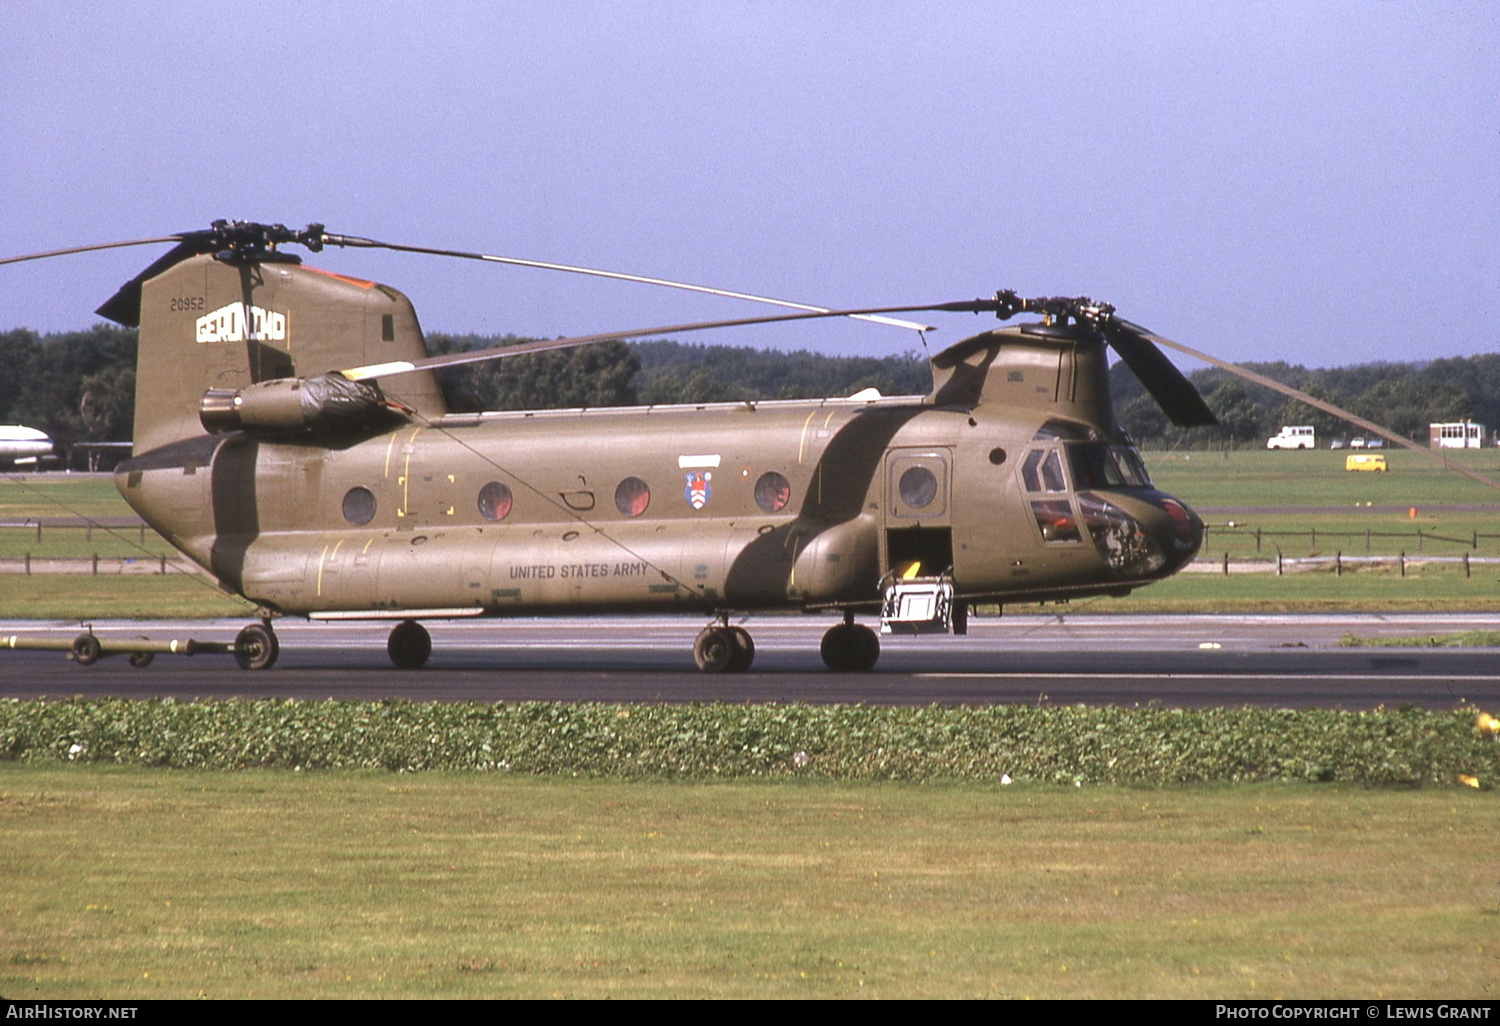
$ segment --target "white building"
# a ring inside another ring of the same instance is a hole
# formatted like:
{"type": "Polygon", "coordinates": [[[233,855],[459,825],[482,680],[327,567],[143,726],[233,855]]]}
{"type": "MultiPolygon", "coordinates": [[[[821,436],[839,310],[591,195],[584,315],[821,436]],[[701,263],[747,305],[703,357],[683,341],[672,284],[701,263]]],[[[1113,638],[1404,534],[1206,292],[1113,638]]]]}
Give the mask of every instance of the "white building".
{"type": "Polygon", "coordinates": [[[1485,444],[1487,433],[1484,425],[1468,421],[1429,424],[1429,447],[1434,448],[1480,448],[1485,444]]]}

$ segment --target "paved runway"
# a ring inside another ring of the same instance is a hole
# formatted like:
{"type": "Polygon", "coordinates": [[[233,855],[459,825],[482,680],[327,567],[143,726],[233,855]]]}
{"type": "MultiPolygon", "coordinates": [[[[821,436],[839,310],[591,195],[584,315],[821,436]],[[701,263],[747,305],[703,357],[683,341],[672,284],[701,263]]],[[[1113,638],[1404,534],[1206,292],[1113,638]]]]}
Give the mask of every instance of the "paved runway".
{"type": "MultiPolygon", "coordinates": [[[[433,623],[434,658],[421,672],[392,669],[383,651],[389,624],[277,623],[282,659],[270,671],[242,671],[226,655],[158,656],[151,667],[137,670],[120,657],[82,668],[55,652],[0,652],[0,697],[120,696],[124,697],[369,699],[382,698],[486,702],[519,700],[939,703],[980,704],[1030,702],[1182,706],[1247,705],[1360,709],[1383,705],[1500,708],[1500,651],[1481,649],[1338,648],[1341,636],[1421,636],[1470,629],[1500,629],[1500,615],[1345,615],[1290,616],[1022,616],[972,621],[969,636],[885,637],[879,666],[868,674],[833,674],[824,669],[817,652],[821,634],[834,620],[826,617],[761,617],[744,621],[758,646],[754,668],[740,675],[704,675],[694,669],[689,646],[703,621],[697,618],[454,621],[433,623]]],[[[230,640],[244,621],[97,623],[99,636],[230,640]]],[[[0,635],[76,634],[78,625],[0,621],[0,635]]]]}

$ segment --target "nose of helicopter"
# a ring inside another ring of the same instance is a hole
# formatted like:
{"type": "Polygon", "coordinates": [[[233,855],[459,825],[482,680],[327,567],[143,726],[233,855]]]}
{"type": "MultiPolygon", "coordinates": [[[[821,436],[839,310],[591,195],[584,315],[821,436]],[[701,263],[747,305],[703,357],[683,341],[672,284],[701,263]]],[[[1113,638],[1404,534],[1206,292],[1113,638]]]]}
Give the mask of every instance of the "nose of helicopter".
{"type": "Polygon", "coordinates": [[[1204,536],[1204,526],[1201,518],[1180,500],[1166,495],[1159,495],[1149,504],[1157,515],[1152,517],[1148,528],[1166,559],[1163,574],[1175,573],[1195,557],[1201,547],[1204,536]]]}
{"type": "Polygon", "coordinates": [[[1118,577],[1142,580],[1156,580],[1176,572],[1195,556],[1203,541],[1204,528],[1201,520],[1181,501],[1153,490],[1111,494],[1085,493],[1079,496],[1084,521],[1101,556],[1118,577]]]}

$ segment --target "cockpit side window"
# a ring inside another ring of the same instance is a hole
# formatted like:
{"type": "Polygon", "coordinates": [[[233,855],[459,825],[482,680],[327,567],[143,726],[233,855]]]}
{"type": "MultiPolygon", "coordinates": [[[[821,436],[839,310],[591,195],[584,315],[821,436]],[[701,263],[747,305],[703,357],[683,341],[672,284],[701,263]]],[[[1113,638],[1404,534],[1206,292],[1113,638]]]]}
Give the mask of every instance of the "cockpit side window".
{"type": "Polygon", "coordinates": [[[1058,451],[1054,450],[1035,450],[1027,454],[1022,470],[1023,483],[1028,492],[1063,492],[1067,490],[1060,457],[1058,451]]]}
{"type": "Polygon", "coordinates": [[[1067,446],[1069,464],[1075,487],[1080,490],[1150,487],[1151,481],[1139,456],[1131,446],[1092,442],[1067,446]]]}
{"type": "Polygon", "coordinates": [[[1023,463],[1022,480],[1028,493],[1061,494],[1061,498],[1033,499],[1030,504],[1035,521],[1044,541],[1050,543],[1078,543],[1081,538],[1070,500],[1066,497],[1067,485],[1059,449],[1036,449],[1028,453],[1023,463]]]}

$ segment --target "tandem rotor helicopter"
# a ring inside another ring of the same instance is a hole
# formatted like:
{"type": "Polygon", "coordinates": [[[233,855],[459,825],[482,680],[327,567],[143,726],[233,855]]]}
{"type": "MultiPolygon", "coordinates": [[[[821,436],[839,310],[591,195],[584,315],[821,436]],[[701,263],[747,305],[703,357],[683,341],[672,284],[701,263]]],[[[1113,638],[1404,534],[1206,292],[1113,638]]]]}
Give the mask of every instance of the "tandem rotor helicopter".
{"type": "MultiPolygon", "coordinates": [[[[1198,392],[1156,346],[1172,347],[1345,417],[1345,411],[1158,336],[1086,298],[1023,298],[1004,290],[990,299],[843,311],[635,276],[479,254],[384,243],[307,228],[220,221],[207,230],[9,258],[0,264],[153,242],[176,244],[96,311],[139,332],[133,455],[114,472],[121,495],[153,529],[259,613],[229,647],[241,667],[266,670],[277,660],[276,617],[393,620],[387,650],[395,667],[420,668],[432,652],[426,619],[696,611],[710,621],[692,644],[696,666],[707,672],[743,672],[755,658],[752,636],[730,616],[761,611],[825,613],[839,618],[823,637],[820,655],[831,670],[869,671],[879,659],[879,635],[856,616],[878,618],[882,631],[965,631],[969,606],[1124,594],[1177,572],[1199,551],[1204,525],[1183,502],[1157,490],[1110,406],[1106,347],[1114,348],[1177,426],[1217,423],[1198,392]],[[929,394],[642,407],[456,414],[448,411],[433,373],[437,368],[609,341],[747,324],[847,316],[923,328],[888,315],[918,312],[1038,314],[1040,321],[980,332],[934,354],[929,394]],[[328,246],[392,249],[594,274],[778,304],[799,312],[590,335],[428,357],[413,304],[394,288],[307,266],[284,245],[320,252],[328,246]]],[[[96,642],[73,654],[85,663],[100,655],[96,642]]],[[[1352,418],[1367,430],[1414,447],[1376,425],[1352,418]]]]}

